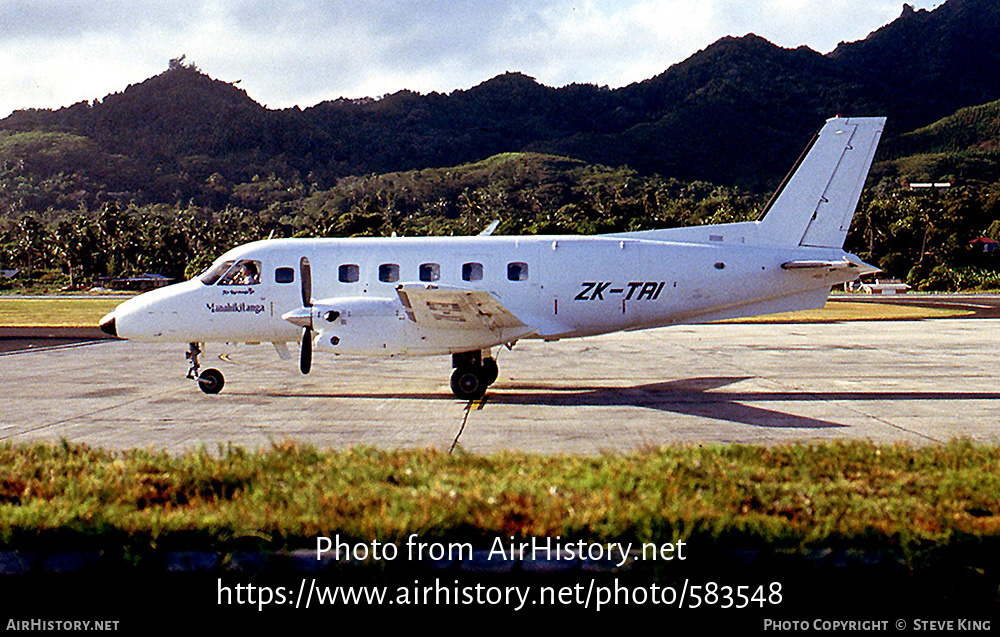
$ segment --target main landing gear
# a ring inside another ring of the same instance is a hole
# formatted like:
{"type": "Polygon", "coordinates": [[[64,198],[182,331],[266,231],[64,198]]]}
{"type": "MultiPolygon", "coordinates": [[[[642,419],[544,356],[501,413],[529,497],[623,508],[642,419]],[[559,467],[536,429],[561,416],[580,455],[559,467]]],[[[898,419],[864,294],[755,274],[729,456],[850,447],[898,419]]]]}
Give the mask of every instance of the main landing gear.
{"type": "Polygon", "coordinates": [[[481,398],[485,393],[488,387],[495,382],[498,376],[498,366],[495,359],[491,356],[483,357],[483,353],[478,351],[459,353],[452,355],[452,364],[455,369],[452,375],[450,384],[452,391],[456,397],[462,400],[475,400],[481,398]]]}
{"type": "Polygon", "coordinates": [[[193,342],[189,344],[189,348],[185,355],[186,359],[190,361],[191,365],[187,374],[187,378],[197,380],[200,388],[205,394],[218,394],[222,389],[224,385],[224,376],[218,369],[211,368],[200,371],[199,357],[202,352],[199,343],[193,342]]]}

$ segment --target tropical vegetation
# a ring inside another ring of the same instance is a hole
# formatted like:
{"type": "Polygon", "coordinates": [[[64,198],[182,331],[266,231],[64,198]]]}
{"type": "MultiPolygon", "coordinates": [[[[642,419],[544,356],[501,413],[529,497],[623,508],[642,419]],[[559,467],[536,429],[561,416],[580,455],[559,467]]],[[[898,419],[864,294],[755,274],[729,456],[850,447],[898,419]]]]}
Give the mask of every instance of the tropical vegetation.
{"type": "Polygon", "coordinates": [[[267,110],[234,83],[212,79],[183,57],[170,60],[166,72],[104,98],[55,110],[22,110],[0,121],[0,270],[20,272],[16,279],[0,279],[0,286],[89,287],[96,277],[155,272],[177,278],[189,276],[234,244],[265,237],[459,234],[476,232],[499,218],[499,233],[597,233],[755,218],[812,131],[833,113],[888,115],[888,127],[847,247],[892,275],[923,289],[996,288],[995,252],[985,252],[981,237],[999,239],[1000,125],[1000,6],[994,0],[950,0],[931,12],[904,7],[901,17],[860,41],[842,44],[825,56],[805,48],[782,49],[755,35],[723,39],[649,80],[617,89],[581,84],[549,89],[522,73],[507,73],[466,90],[425,95],[405,91],[375,99],[328,101],[306,109],[267,110]],[[910,182],[950,183],[948,189],[910,190],[910,182]]]}

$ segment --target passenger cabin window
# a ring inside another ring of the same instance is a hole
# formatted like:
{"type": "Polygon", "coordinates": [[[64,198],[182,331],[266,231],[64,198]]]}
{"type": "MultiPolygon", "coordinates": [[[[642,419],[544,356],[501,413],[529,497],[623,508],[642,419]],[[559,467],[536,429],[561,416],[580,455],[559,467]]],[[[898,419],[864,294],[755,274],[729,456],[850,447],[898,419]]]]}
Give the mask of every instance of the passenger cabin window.
{"type": "Polygon", "coordinates": [[[512,262],[507,265],[507,279],[513,281],[523,281],[528,279],[528,264],[521,262],[512,262]]]}
{"type": "Polygon", "coordinates": [[[478,281],[483,279],[483,266],[481,263],[473,262],[464,263],[462,267],[462,279],[465,281],[478,281]]]}
{"type": "Polygon", "coordinates": [[[424,263],[419,266],[419,279],[422,281],[436,281],[440,279],[440,266],[436,263],[424,263]]]}
{"type": "Polygon", "coordinates": [[[357,282],[359,279],[359,266],[356,264],[344,264],[339,266],[339,273],[338,278],[340,282],[349,283],[357,282]]]}
{"type": "Polygon", "coordinates": [[[275,270],[275,282],[277,283],[284,284],[293,283],[295,279],[295,270],[291,267],[280,267],[275,270]]]}
{"type": "Polygon", "coordinates": [[[233,260],[226,260],[228,261],[218,262],[213,264],[200,275],[199,278],[205,285],[214,285],[230,268],[234,262],[233,260]]]}
{"type": "Polygon", "coordinates": [[[395,282],[399,280],[400,269],[398,264],[380,264],[378,276],[380,282],[395,282]]]}
{"type": "Polygon", "coordinates": [[[260,283],[260,278],[261,266],[260,261],[245,259],[238,262],[219,280],[218,285],[256,285],[260,283]]]}

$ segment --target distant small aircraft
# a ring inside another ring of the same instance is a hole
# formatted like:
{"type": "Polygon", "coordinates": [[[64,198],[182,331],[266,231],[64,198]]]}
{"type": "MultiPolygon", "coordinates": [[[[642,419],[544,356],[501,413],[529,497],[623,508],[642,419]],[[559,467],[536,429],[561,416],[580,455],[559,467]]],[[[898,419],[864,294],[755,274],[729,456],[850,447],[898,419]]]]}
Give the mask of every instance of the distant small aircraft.
{"type": "Polygon", "coordinates": [[[878,269],[843,251],[844,241],[885,123],[885,118],[837,118],[828,120],[803,153],[757,221],[590,236],[490,236],[495,224],[480,236],[458,237],[310,239],[268,239],[230,249],[199,277],[126,300],[100,321],[101,330],[118,337],[143,341],[189,343],[190,373],[206,394],[219,393],[225,381],[218,369],[200,369],[199,356],[204,342],[272,342],[282,358],[291,357],[286,344],[301,339],[300,370],[309,373],[313,350],[356,355],[452,355],[451,389],[458,399],[479,399],[499,375],[494,350],[529,337],[550,340],[823,307],[831,288],[878,269]]]}

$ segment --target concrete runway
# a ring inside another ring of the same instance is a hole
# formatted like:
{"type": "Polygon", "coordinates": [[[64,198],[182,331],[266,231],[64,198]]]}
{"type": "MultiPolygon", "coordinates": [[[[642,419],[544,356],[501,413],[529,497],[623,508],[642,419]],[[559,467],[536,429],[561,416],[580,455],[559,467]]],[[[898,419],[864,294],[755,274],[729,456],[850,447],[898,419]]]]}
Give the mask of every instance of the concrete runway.
{"type": "Polygon", "coordinates": [[[500,377],[481,404],[455,400],[447,388],[451,362],[445,357],[406,359],[350,359],[317,354],[310,376],[299,375],[296,360],[280,361],[270,345],[208,346],[202,367],[218,367],[226,376],[226,388],[217,396],[204,395],[185,375],[184,347],[110,341],[0,353],[0,377],[5,391],[0,441],[18,442],[66,440],[115,449],[139,447],[178,452],[204,447],[211,451],[228,444],[254,448],[286,440],[326,447],[369,445],[387,448],[458,447],[478,453],[512,450],[552,453],[599,454],[675,443],[763,443],[847,439],[932,445],[959,437],[992,444],[999,442],[1000,319],[977,318],[811,324],[742,324],[683,326],[552,343],[525,341],[499,355],[500,377]]]}

